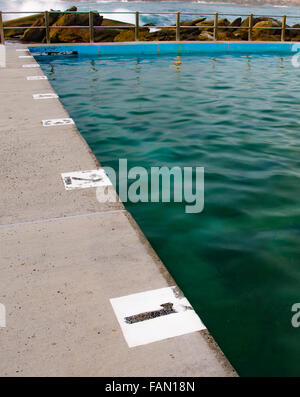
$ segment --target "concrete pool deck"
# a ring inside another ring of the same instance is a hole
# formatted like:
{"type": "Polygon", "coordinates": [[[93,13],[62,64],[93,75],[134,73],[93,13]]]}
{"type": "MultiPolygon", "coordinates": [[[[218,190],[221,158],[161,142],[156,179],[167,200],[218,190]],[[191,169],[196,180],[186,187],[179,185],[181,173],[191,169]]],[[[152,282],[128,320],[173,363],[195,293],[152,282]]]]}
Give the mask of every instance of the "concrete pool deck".
{"type": "Polygon", "coordinates": [[[6,327],[0,328],[0,376],[237,376],[235,372],[206,329],[130,348],[125,339],[109,299],[176,285],[132,218],[121,203],[98,203],[95,188],[67,191],[62,182],[61,173],[82,170],[91,170],[101,167],[74,124],[45,128],[40,121],[70,117],[58,99],[34,100],[33,94],[54,92],[48,80],[27,81],[27,76],[43,75],[40,68],[22,68],[25,63],[36,63],[34,59],[18,58],[25,53],[15,51],[27,47],[9,45],[6,49],[6,68],[0,68],[1,93],[0,124],[0,174],[1,186],[0,219],[1,262],[0,301],[6,308],[6,327]]]}

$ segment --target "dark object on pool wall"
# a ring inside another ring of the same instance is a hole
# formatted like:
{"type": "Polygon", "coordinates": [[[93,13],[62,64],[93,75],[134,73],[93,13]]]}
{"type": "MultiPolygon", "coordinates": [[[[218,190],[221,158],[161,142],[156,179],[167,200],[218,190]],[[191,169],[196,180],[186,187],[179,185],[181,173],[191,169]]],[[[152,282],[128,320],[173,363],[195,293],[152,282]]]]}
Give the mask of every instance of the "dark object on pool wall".
{"type": "MultiPolygon", "coordinates": [[[[65,28],[50,28],[50,39],[51,43],[77,43],[90,41],[89,23],[89,17],[88,13],[82,14],[70,14],[64,13],[60,14],[55,11],[49,15],[49,25],[54,27],[57,26],[68,26],[65,28]],[[69,26],[81,26],[86,28],[73,28],[69,26]]],[[[126,42],[135,40],[135,28],[133,24],[107,19],[103,18],[97,11],[93,11],[93,20],[94,26],[125,26],[129,28],[94,29],[94,42],[126,42]]],[[[214,21],[203,17],[188,21],[181,21],[180,34],[181,40],[196,41],[210,41],[214,40],[214,21]]],[[[252,41],[281,41],[281,28],[282,22],[270,17],[257,17],[253,16],[252,41]]],[[[225,41],[229,41],[248,40],[249,17],[243,19],[239,17],[232,22],[224,18],[218,20],[218,40],[225,41]]],[[[41,43],[46,43],[46,34],[45,29],[34,28],[36,29],[13,29],[5,30],[5,40],[18,39],[23,42],[28,43],[34,42],[41,43]]],[[[144,26],[140,26],[138,39],[141,41],[174,41],[176,38],[176,26],[163,28],[151,33],[149,27],[154,25],[148,24],[144,26]]],[[[39,27],[45,25],[44,14],[29,15],[31,16],[16,19],[4,22],[4,27],[11,26],[39,27]]],[[[286,30],[285,35],[285,41],[300,41],[300,25],[293,25],[294,30],[286,30]]],[[[74,6],[65,11],[77,11],[77,7],[74,6]]]]}

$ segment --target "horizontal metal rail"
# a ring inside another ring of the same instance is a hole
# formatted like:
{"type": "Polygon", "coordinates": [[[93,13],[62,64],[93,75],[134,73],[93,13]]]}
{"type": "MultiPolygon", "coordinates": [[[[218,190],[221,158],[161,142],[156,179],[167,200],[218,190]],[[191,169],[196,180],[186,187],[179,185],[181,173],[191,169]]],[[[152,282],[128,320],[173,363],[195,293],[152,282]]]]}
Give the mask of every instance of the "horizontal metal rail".
{"type": "Polygon", "coordinates": [[[127,25],[116,25],[110,26],[94,25],[94,20],[93,16],[98,13],[95,11],[58,11],[52,10],[50,11],[11,11],[0,12],[0,28],[1,44],[4,44],[4,32],[11,29],[46,29],[46,42],[50,44],[50,33],[51,29],[89,29],[90,43],[94,42],[94,34],[95,30],[120,29],[131,29],[135,31],[135,40],[139,41],[139,32],[143,29],[147,28],[162,29],[174,29],[176,36],[176,41],[180,41],[180,36],[182,31],[191,29],[204,29],[213,31],[213,40],[218,40],[218,32],[228,29],[234,30],[239,29],[248,31],[248,40],[252,41],[252,35],[255,30],[280,30],[281,36],[281,41],[285,41],[285,35],[286,31],[300,30],[300,28],[294,27],[290,27],[286,25],[286,19],[290,17],[300,20],[300,16],[284,16],[274,15],[270,16],[262,15],[255,15],[255,17],[266,18],[270,20],[273,18],[282,18],[282,26],[261,26],[257,27],[253,26],[254,14],[228,14],[208,13],[204,14],[200,12],[153,12],[105,11],[100,13],[110,15],[114,14],[135,15],[135,24],[127,25]],[[4,26],[2,16],[11,14],[36,14],[43,15],[45,24],[41,26],[4,26]],[[89,17],[89,25],[61,26],[50,26],[49,19],[50,14],[87,14],[89,17]],[[157,26],[155,25],[140,26],[140,15],[174,15],[176,18],[176,24],[172,25],[157,26]],[[181,20],[181,16],[196,15],[201,18],[205,18],[209,16],[213,16],[213,24],[209,25],[199,25],[185,26],[181,20]],[[245,17],[249,18],[249,22],[248,26],[242,26],[220,25],[220,16],[225,17],[245,17]]]}

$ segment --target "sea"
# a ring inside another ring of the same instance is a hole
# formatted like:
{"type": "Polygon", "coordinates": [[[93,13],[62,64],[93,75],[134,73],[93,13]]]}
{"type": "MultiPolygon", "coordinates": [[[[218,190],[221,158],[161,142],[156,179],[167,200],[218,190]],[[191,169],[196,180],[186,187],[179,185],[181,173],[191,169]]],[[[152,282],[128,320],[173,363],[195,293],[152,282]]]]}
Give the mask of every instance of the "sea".
{"type": "MultiPolygon", "coordinates": [[[[5,12],[11,11],[16,12],[43,11],[52,9],[57,10],[64,10],[72,6],[77,6],[79,11],[97,10],[101,13],[106,12],[105,17],[125,22],[134,23],[136,17],[131,14],[123,14],[127,12],[139,11],[141,13],[158,13],[156,14],[140,15],[140,25],[151,23],[160,26],[168,25],[175,23],[175,16],[171,14],[158,14],[169,12],[182,12],[195,13],[195,15],[185,15],[181,20],[191,20],[203,15],[211,14],[218,12],[221,18],[223,14],[227,19],[232,20],[237,16],[248,15],[251,13],[255,15],[265,15],[279,17],[283,15],[287,15],[287,23],[291,25],[299,22],[300,14],[300,6],[264,5],[251,4],[251,2],[245,5],[232,3],[197,1],[132,1],[123,0],[119,2],[109,1],[75,1],[53,0],[0,0],[0,11],[5,12]]],[[[4,14],[4,20],[15,18],[16,14],[4,14]]]]}

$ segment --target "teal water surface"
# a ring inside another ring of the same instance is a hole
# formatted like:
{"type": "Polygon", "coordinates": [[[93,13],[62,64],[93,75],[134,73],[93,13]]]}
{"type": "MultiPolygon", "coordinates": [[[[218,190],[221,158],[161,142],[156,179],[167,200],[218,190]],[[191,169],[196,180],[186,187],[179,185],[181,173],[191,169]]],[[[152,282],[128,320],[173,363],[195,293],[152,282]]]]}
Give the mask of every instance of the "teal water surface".
{"type": "Polygon", "coordinates": [[[66,108],[103,166],[111,166],[117,169],[119,158],[127,158],[130,166],[200,166],[205,168],[205,207],[203,213],[186,215],[183,204],[169,203],[127,203],[126,207],[132,214],[158,254],[239,374],[245,376],[300,376],[300,329],[291,326],[291,306],[300,300],[299,288],[300,228],[300,116],[300,70],[292,67],[289,57],[271,56],[186,56],[180,58],[181,64],[175,56],[82,58],[72,57],[37,57],[66,108]]]}

